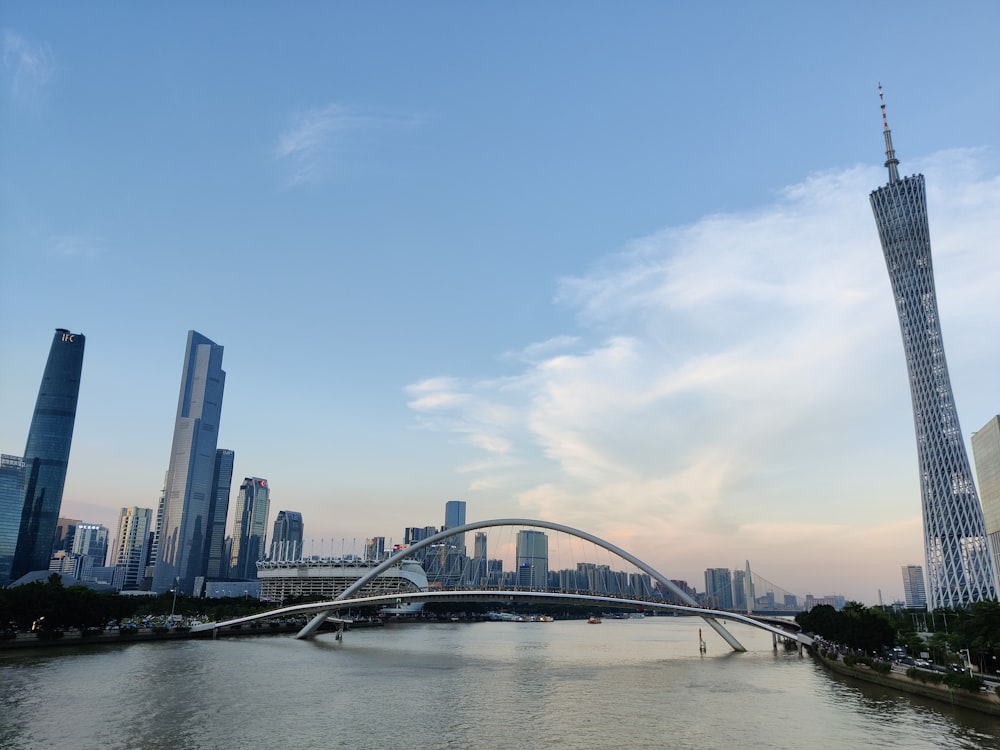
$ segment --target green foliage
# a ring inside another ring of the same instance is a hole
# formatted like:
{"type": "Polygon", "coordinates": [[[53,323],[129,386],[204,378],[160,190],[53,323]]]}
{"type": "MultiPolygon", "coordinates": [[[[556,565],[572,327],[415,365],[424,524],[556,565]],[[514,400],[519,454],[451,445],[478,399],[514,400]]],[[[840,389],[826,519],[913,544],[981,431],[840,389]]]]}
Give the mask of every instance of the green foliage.
{"type": "Polygon", "coordinates": [[[907,670],[906,675],[912,679],[915,679],[925,683],[934,684],[941,684],[944,677],[942,674],[912,667],[907,670]]]}
{"type": "Polygon", "coordinates": [[[945,684],[952,688],[965,690],[975,693],[979,693],[983,686],[979,678],[971,675],[965,672],[953,672],[945,675],[943,680],[945,684]]]}
{"type": "Polygon", "coordinates": [[[881,652],[883,648],[894,645],[897,632],[882,609],[869,609],[857,602],[849,602],[840,612],[828,605],[820,605],[807,612],[800,612],[795,618],[805,631],[817,634],[828,640],[871,654],[881,652]]]}

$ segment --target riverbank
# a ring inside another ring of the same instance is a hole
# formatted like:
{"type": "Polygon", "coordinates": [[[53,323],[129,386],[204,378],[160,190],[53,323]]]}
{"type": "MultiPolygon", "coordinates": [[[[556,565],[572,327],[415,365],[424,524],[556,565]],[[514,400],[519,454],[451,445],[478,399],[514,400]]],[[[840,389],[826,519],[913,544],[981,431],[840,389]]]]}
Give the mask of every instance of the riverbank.
{"type": "Polygon", "coordinates": [[[818,649],[809,646],[808,651],[814,659],[827,669],[837,674],[857,679],[891,689],[932,699],[969,709],[1000,717],[1000,698],[993,689],[976,694],[962,689],[955,689],[943,684],[932,684],[913,679],[902,673],[892,672],[881,674],[862,664],[850,666],[846,664],[835,655],[827,656],[818,649]]]}
{"type": "MultiPolygon", "coordinates": [[[[73,630],[50,632],[42,634],[35,632],[18,633],[14,638],[0,638],[0,651],[46,648],[104,646],[123,643],[193,639],[208,639],[297,633],[305,623],[277,623],[268,625],[251,624],[225,628],[214,637],[212,631],[192,632],[187,628],[165,628],[161,627],[145,628],[110,629],[103,631],[87,631],[73,630]]],[[[349,623],[347,630],[381,626],[381,620],[361,620],[349,623]]],[[[320,630],[334,630],[337,626],[330,626],[320,630]]]]}

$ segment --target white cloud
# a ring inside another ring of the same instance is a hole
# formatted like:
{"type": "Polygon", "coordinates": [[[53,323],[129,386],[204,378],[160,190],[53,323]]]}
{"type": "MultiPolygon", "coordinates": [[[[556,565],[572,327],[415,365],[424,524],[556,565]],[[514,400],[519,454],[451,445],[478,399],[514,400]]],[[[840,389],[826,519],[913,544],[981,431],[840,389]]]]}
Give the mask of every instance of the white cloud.
{"type": "Polygon", "coordinates": [[[338,154],[345,146],[344,140],[347,133],[367,130],[379,126],[416,123],[416,118],[387,117],[361,113],[341,104],[332,103],[327,106],[298,113],[294,116],[291,126],[280,134],[274,156],[287,169],[286,186],[320,182],[329,177],[334,167],[338,154]]]}
{"type": "MultiPolygon", "coordinates": [[[[520,373],[504,378],[428,381],[410,388],[422,426],[461,435],[489,455],[497,444],[518,461],[505,464],[466,462],[464,468],[483,495],[469,499],[488,507],[496,487],[515,494],[524,514],[578,526],[634,550],[703,566],[733,565],[754,555],[767,560],[777,547],[813,555],[784,587],[807,586],[807,577],[839,566],[844,579],[877,558],[895,582],[899,566],[920,556],[916,464],[905,367],[893,302],[867,194],[886,180],[882,170],[857,168],[815,175],[783,191],[772,204],[744,214],[715,215],[632,242],[586,274],[559,281],[557,302],[577,312],[581,331],[523,347],[520,373]]],[[[975,331],[947,344],[953,371],[974,356],[990,356],[989,371],[995,374],[1000,357],[992,345],[1000,320],[995,297],[1000,265],[993,238],[1000,236],[1000,178],[973,168],[984,154],[952,151],[916,166],[927,174],[938,287],[946,329],[975,331]]],[[[965,425],[975,429],[1000,407],[986,386],[981,392],[958,395],[959,404],[976,404],[965,425]]],[[[495,496],[497,508],[510,496],[495,496]]]]}
{"type": "Polygon", "coordinates": [[[3,51],[2,55],[5,80],[9,90],[15,98],[23,98],[33,96],[45,88],[55,75],[57,68],[54,55],[49,45],[35,43],[9,29],[4,29],[2,37],[3,51]]]}

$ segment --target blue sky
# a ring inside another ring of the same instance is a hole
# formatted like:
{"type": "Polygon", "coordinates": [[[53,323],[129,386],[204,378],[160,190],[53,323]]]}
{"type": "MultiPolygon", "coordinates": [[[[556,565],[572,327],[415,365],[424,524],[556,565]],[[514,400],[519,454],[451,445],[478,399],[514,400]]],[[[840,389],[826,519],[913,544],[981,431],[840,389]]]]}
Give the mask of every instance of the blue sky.
{"type": "Polygon", "coordinates": [[[196,329],[224,346],[227,381],[220,446],[236,450],[236,475],[268,477],[274,506],[302,511],[310,538],[401,537],[403,526],[442,524],[445,500],[467,499],[469,520],[519,515],[579,526],[702,588],[705,567],[744,565],[797,594],[841,593],[870,603],[903,595],[899,565],[923,561],[915,448],[902,345],[867,194],[886,182],[877,83],[883,82],[901,172],[927,175],[939,305],[959,415],[966,436],[997,414],[999,237],[1000,8],[993,2],[803,4],[553,3],[3,3],[0,8],[3,55],[0,197],[0,451],[21,454],[53,328],[87,334],[84,377],[62,514],[113,525],[122,505],[155,506],[167,462],[187,329],[196,329]]]}

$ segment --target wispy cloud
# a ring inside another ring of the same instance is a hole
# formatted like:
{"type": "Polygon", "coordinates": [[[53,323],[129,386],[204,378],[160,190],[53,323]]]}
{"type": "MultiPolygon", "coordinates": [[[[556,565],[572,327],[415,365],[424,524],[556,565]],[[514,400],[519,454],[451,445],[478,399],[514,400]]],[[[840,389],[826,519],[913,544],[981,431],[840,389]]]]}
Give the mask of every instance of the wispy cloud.
{"type": "Polygon", "coordinates": [[[4,79],[10,93],[14,98],[30,98],[43,90],[55,75],[57,68],[55,57],[48,44],[35,43],[9,29],[4,29],[2,35],[4,79]]]}
{"type": "Polygon", "coordinates": [[[285,184],[289,186],[320,182],[328,178],[335,167],[338,155],[345,147],[345,139],[347,134],[384,126],[416,123],[416,118],[395,117],[363,113],[341,104],[333,103],[324,107],[300,112],[293,116],[291,125],[279,135],[274,157],[287,169],[285,184]]]}
{"type": "MultiPolygon", "coordinates": [[[[599,534],[612,530],[652,557],[665,554],[702,567],[739,564],[745,556],[777,561],[776,550],[815,553],[786,587],[835,582],[829,571],[848,576],[844,565],[884,565],[896,581],[899,565],[922,557],[914,449],[905,367],[891,292],[867,196],[886,179],[880,169],[858,168],[811,176],[753,212],[709,216],[689,226],[669,228],[631,243],[585,274],[559,281],[557,303],[576,312],[581,330],[549,341],[526,344],[521,353],[504,357],[524,364],[515,376],[429,380],[411,387],[411,404],[424,427],[456,434],[488,455],[497,444],[515,463],[462,464],[477,506],[501,505],[513,493],[526,515],[558,520],[599,534]],[[866,545],[849,562],[831,538],[866,545]]],[[[1000,179],[975,168],[984,155],[952,151],[913,166],[927,174],[940,303],[946,331],[972,327],[978,334],[949,343],[949,359],[960,368],[973,341],[980,350],[1000,326],[995,296],[1000,266],[992,238],[1000,235],[1000,179]]],[[[957,394],[967,428],[977,429],[999,406],[985,383],[981,392],[957,394]]],[[[991,346],[991,372],[995,373],[1000,357],[991,346]]]]}

